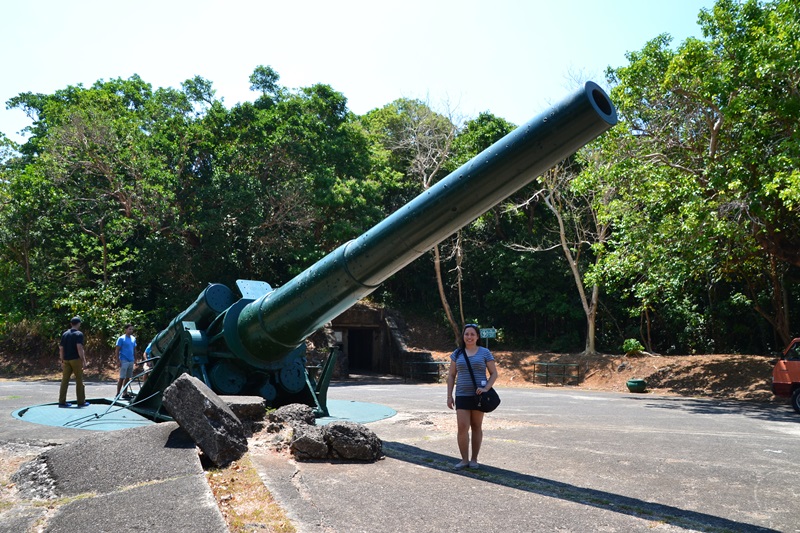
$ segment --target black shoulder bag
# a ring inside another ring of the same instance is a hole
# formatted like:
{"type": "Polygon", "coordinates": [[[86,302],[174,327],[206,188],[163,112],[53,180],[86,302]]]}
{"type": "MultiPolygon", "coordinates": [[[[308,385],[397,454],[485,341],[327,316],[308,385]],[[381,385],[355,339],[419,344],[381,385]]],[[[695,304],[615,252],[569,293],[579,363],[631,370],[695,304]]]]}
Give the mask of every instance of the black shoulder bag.
{"type": "MultiPolygon", "coordinates": [[[[483,412],[492,412],[498,407],[501,402],[499,395],[494,387],[493,387],[478,396],[477,409],[483,412]]],[[[478,387],[471,364],[465,350],[462,349],[461,351],[465,358],[466,364],[476,390],[478,387]]]]}

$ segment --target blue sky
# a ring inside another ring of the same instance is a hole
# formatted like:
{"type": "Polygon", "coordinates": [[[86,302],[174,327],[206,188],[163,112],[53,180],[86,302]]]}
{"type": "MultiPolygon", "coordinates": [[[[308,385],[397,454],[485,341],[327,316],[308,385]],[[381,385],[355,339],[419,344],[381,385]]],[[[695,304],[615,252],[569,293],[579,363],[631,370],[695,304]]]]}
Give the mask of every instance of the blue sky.
{"type": "MultiPolygon", "coordinates": [[[[382,0],[284,0],[280,2],[265,0],[1,0],[0,43],[4,58],[0,76],[0,102],[24,92],[51,93],[64,87],[137,74],[155,87],[180,87],[180,82],[197,75],[207,78],[228,107],[254,97],[247,79],[257,65],[271,65],[281,77],[280,84],[293,89],[324,82],[345,95],[350,109],[359,115],[401,97],[424,99],[439,110],[450,109],[456,117],[470,118],[485,110],[520,125],[573,91],[575,78],[603,83],[604,68],[626,65],[625,52],[637,50],[660,33],[670,33],[676,45],[688,37],[702,37],[696,18],[700,9],[713,7],[713,0],[547,0],[382,0]]],[[[6,110],[0,107],[0,131],[17,141],[24,139],[15,133],[31,123],[21,110],[6,110]]]]}

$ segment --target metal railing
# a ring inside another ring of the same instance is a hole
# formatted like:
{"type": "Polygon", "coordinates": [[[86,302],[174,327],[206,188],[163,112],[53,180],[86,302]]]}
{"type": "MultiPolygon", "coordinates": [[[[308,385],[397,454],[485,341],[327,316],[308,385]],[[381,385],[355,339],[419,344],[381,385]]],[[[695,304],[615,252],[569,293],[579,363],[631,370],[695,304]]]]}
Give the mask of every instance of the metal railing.
{"type": "Polygon", "coordinates": [[[570,385],[576,385],[580,384],[581,378],[580,367],[578,363],[539,362],[533,363],[533,372],[534,382],[537,382],[537,378],[543,378],[545,385],[553,384],[570,385]]]}
{"type": "Polygon", "coordinates": [[[414,381],[412,380],[432,382],[434,381],[438,383],[442,381],[442,377],[446,375],[450,363],[446,361],[416,361],[414,362],[406,362],[404,366],[405,370],[404,379],[414,381]]]}

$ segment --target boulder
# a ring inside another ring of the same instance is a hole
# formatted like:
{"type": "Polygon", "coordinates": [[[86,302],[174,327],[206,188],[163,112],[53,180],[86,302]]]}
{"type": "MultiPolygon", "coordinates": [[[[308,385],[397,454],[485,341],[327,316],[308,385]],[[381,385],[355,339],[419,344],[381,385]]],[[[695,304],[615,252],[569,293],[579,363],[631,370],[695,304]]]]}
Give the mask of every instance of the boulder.
{"type": "Polygon", "coordinates": [[[294,427],[293,433],[290,444],[290,450],[298,460],[310,460],[327,459],[329,455],[329,449],[323,429],[317,426],[300,423],[296,423],[294,427]]]}
{"type": "Polygon", "coordinates": [[[310,406],[302,404],[289,404],[268,414],[270,424],[267,431],[287,437],[285,440],[276,438],[272,446],[287,446],[297,460],[336,460],[372,462],[382,457],[382,443],[375,433],[363,424],[347,421],[335,421],[323,426],[317,426],[313,410],[310,406]],[[286,428],[291,428],[287,433],[286,428]]]}
{"type": "Polygon", "coordinates": [[[225,396],[221,396],[221,398],[242,422],[255,423],[262,422],[266,417],[266,400],[260,396],[244,396],[229,395],[225,396]]]}
{"type": "Polygon", "coordinates": [[[186,431],[208,459],[218,466],[224,466],[241,457],[247,450],[247,437],[243,424],[223,400],[200,380],[184,373],[171,384],[163,393],[163,403],[169,413],[181,427],[186,431]]]}
{"type": "Polygon", "coordinates": [[[270,422],[278,424],[287,424],[293,426],[297,423],[312,425],[316,425],[314,411],[309,405],[295,403],[283,406],[270,413],[268,418],[270,422]]]}
{"type": "Polygon", "coordinates": [[[324,437],[329,449],[330,458],[360,461],[375,461],[382,456],[382,442],[373,431],[362,424],[346,421],[336,421],[324,426],[324,437]]]}

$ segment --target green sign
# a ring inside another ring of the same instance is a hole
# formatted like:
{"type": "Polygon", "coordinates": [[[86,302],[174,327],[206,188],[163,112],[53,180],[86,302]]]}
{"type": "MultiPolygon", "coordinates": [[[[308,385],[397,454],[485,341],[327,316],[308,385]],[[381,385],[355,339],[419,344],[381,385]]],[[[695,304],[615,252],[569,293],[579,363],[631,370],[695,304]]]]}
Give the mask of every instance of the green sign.
{"type": "Polygon", "coordinates": [[[483,338],[496,338],[497,330],[494,328],[483,328],[481,329],[480,330],[480,337],[483,338]]]}

